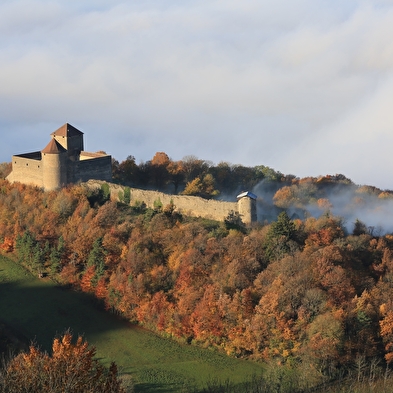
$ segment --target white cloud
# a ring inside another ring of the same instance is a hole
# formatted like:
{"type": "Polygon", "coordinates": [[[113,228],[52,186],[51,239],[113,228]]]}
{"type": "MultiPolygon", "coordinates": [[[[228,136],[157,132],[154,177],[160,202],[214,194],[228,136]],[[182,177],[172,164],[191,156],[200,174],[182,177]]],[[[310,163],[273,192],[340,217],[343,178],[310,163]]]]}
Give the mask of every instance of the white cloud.
{"type": "MultiPolygon", "coordinates": [[[[222,160],[249,165],[265,164],[287,173],[299,175],[339,172],[353,176],[353,180],[393,188],[388,174],[391,161],[387,152],[392,122],[390,94],[393,66],[393,5],[388,1],[316,1],[252,0],[164,2],[158,1],[113,2],[95,1],[79,2],[24,0],[3,3],[0,8],[0,125],[11,146],[15,146],[14,132],[27,128],[49,137],[51,131],[67,121],[85,131],[87,147],[106,150],[121,160],[131,153],[139,160],[149,160],[156,151],[165,151],[176,160],[190,153],[215,162],[222,160]],[[89,143],[89,134],[100,136],[89,143]],[[369,155],[368,165],[359,164],[369,155]]],[[[7,160],[14,151],[1,147],[0,160],[7,160]]],[[[18,141],[28,149],[30,140],[18,141]]]]}

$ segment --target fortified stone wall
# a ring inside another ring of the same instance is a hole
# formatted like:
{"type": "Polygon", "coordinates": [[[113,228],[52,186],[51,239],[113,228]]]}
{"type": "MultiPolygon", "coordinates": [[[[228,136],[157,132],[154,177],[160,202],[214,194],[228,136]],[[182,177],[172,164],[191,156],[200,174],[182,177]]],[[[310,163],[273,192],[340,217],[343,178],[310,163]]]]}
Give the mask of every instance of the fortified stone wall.
{"type": "Polygon", "coordinates": [[[111,156],[101,156],[81,154],[80,160],[72,164],[73,174],[70,182],[74,183],[81,182],[85,182],[91,179],[101,179],[107,181],[112,181],[111,162],[111,156]]]}
{"type": "MultiPolygon", "coordinates": [[[[256,203],[248,198],[243,198],[237,202],[229,202],[213,200],[208,200],[194,196],[171,195],[156,191],[145,190],[130,188],[131,194],[131,198],[130,205],[134,205],[139,202],[145,203],[147,207],[154,208],[156,203],[160,202],[164,207],[172,202],[175,206],[176,211],[185,215],[195,217],[203,217],[219,221],[223,221],[231,211],[241,213],[243,222],[248,224],[256,220],[256,215],[250,214],[253,210],[252,206],[256,203]],[[238,209],[241,205],[241,211],[238,209]],[[247,208],[247,203],[249,207],[247,208]]],[[[124,186],[111,183],[107,183],[109,186],[112,200],[119,200],[119,192],[124,193],[124,186]]],[[[95,189],[100,188],[104,182],[91,180],[85,184],[90,188],[95,189]]]]}
{"type": "Polygon", "coordinates": [[[12,171],[7,178],[10,182],[17,181],[26,180],[29,184],[41,187],[43,186],[43,175],[42,168],[41,155],[40,151],[35,153],[31,153],[24,156],[12,156],[12,171]],[[40,158],[38,160],[36,156],[40,158]]]}

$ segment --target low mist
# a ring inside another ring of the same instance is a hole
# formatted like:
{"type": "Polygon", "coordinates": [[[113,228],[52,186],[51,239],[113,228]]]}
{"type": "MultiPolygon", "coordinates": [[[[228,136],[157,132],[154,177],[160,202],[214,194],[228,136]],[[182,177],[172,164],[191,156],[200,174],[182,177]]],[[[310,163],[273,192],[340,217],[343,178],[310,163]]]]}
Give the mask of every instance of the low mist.
{"type": "Polygon", "coordinates": [[[298,179],[291,184],[280,187],[267,181],[262,181],[251,191],[258,196],[257,202],[258,222],[269,222],[274,221],[282,210],[286,210],[290,217],[304,219],[311,217],[317,218],[328,213],[341,218],[348,233],[352,233],[355,223],[358,219],[366,226],[369,233],[375,235],[379,235],[393,232],[393,191],[383,191],[373,186],[359,186],[354,184],[348,179],[338,180],[335,177],[298,179]]]}

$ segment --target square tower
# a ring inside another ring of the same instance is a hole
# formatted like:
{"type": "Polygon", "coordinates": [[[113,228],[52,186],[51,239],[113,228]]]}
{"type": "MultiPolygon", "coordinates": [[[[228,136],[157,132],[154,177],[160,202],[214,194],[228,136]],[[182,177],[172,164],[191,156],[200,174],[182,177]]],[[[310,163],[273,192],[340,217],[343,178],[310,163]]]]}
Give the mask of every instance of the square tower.
{"type": "Polygon", "coordinates": [[[83,141],[83,133],[71,125],[67,123],[52,133],[51,135],[63,148],[67,150],[69,158],[73,160],[78,160],[80,153],[84,150],[83,141]]]}

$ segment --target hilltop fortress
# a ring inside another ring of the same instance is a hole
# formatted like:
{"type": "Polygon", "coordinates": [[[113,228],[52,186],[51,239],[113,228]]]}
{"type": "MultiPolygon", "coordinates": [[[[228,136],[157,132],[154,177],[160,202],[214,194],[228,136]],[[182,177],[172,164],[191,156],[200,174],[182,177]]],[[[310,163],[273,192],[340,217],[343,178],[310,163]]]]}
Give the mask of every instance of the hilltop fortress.
{"type": "Polygon", "coordinates": [[[34,152],[16,155],[12,156],[12,171],[7,178],[10,182],[19,182],[38,186],[43,188],[48,191],[60,188],[69,184],[88,181],[90,179],[96,179],[100,180],[111,181],[112,177],[111,162],[111,156],[103,153],[90,153],[84,151],[83,133],[71,125],[67,123],[51,134],[52,139],[43,150],[34,152]]]}
{"type": "MultiPolygon", "coordinates": [[[[34,185],[42,188],[47,191],[58,189],[69,184],[84,183],[91,188],[99,188],[104,182],[109,184],[112,199],[117,200],[126,187],[111,183],[112,177],[111,156],[104,153],[90,153],[84,151],[83,133],[71,125],[67,123],[51,134],[51,140],[43,150],[39,151],[12,156],[12,171],[7,177],[7,181],[34,185]]],[[[176,210],[185,215],[209,218],[222,222],[231,212],[239,213],[244,223],[249,224],[257,221],[256,201],[257,196],[249,192],[240,193],[237,198],[237,202],[229,202],[205,199],[193,196],[171,195],[160,192],[132,188],[130,204],[143,203],[148,207],[154,207],[157,202],[165,206],[171,203],[175,205],[176,210]]]]}

